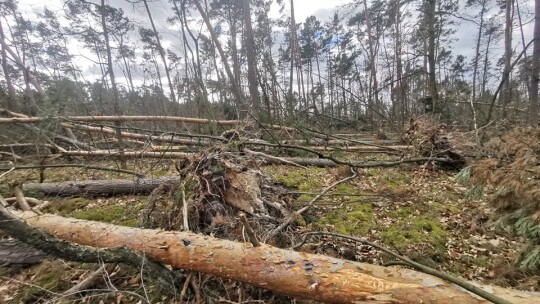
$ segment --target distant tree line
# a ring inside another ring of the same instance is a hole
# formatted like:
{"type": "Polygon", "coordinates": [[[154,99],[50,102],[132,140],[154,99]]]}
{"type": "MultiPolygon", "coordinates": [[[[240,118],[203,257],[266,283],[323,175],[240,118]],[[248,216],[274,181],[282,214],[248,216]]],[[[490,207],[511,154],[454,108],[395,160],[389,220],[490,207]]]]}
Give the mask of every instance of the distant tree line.
{"type": "Polygon", "coordinates": [[[159,1],[139,0],[112,1],[100,0],[65,0],[62,11],[47,9],[37,13],[22,12],[16,0],[0,1],[0,25],[1,57],[0,101],[4,107],[31,115],[100,114],[161,114],[233,119],[251,117],[267,122],[301,122],[316,118],[347,126],[363,126],[370,128],[403,127],[411,117],[427,114],[468,129],[480,127],[498,118],[518,122],[537,122],[540,43],[526,30],[534,25],[534,37],[540,37],[540,0],[533,9],[526,0],[353,0],[338,9],[328,21],[311,16],[304,20],[295,19],[295,0],[163,0],[159,1]],[[474,43],[468,46],[472,56],[464,56],[456,32],[459,24],[467,28],[474,43]],[[152,8],[156,5],[170,7],[171,17],[158,16],[152,8]],[[121,7],[131,7],[140,14],[136,23],[121,7]],[[272,8],[278,8],[280,18],[269,17],[272,8]],[[84,67],[79,66],[81,61],[93,63],[84,67]],[[159,30],[167,25],[167,36],[159,30]]]}

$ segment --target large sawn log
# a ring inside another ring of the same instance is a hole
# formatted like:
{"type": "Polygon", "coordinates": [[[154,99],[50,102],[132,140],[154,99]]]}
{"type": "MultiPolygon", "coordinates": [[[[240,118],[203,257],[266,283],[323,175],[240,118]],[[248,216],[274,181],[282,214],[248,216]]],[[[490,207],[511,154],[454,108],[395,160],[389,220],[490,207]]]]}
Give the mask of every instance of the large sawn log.
{"type": "MultiPolygon", "coordinates": [[[[150,259],[173,267],[202,272],[224,278],[232,279],[294,297],[310,299],[328,303],[456,303],[464,304],[488,302],[432,276],[411,270],[399,268],[389,268],[283,249],[267,245],[255,247],[247,243],[240,243],[187,232],[154,230],[125,227],[96,222],[72,219],[51,215],[37,216],[32,212],[16,213],[21,216],[32,226],[44,229],[60,239],[83,245],[101,248],[124,246],[143,254],[150,259]]],[[[540,293],[532,293],[487,286],[483,286],[494,294],[513,303],[540,303],[540,293]]]]}
{"type": "Polygon", "coordinates": [[[44,195],[51,196],[75,196],[79,197],[86,196],[108,196],[124,194],[133,194],[137,193],[142,194],[149,193],[160,185],[168,182],[180,180],[179,176],[171,176],[167,177],[153,178],[129,179],[94,180],[73,181],[54,183],[28,183],[23,185],[24,192],[38,192],[44,195]]]}

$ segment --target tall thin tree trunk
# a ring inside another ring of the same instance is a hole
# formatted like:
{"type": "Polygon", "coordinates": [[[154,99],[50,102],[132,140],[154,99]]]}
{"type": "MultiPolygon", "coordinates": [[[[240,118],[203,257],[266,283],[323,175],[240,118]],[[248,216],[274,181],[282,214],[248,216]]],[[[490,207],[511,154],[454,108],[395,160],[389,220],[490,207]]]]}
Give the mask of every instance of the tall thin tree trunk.
{"type": "Polygon", "coordinates": [[[294,1],[290,0],[291,11],[290,38],[290,61],[289,82],[289,86],[288,103],[287,101],[288,106],[289,116],[293,114],[293,84],[294,74],[295,60],[296,54],[295,50],[296,42],[295,44],[296,36],[296,26],[294,10],[294,1]]]}
{"type": "Polygon", "coordinates": [[[240,71],[241,66],[239,57],[238,53],[237,36],[237,29],[236,20],[232,20],[231,25],[230,23],[231,45],[231,55],[233,63],[233,71],[235,78],[240,82],[238,83],[240,86],[241,73],[241,69],[240,71]]]}
{"type": "Polygon", "coordinates": [[[243,0],[244,21],[245,27],[245,37],[246,51],[248,67],[248,82],[253,112],[256,116],[260,115],[261,107],[260,95],[259,94],[257,78],[257,65],[255,53],[255,45],[254,36],[253,32],[251,19],[250,0],[243,0]]]}
{"type": "MultiPolygon", "coordinates": [[[[4,75],[6,82],[8,93],[7,100],[6,104],[8,109],[14,111],[18,111],[16,102],[15,97],[15,89],[12,82],[7,61],[7,53],[5,48],[2,43],[1,49],[1,53],[2,67],[4,75]]],[[[1,21],[0,19],[0,40],[5,43],[6,41],[1,21]]]]}
{"type": "MultiPolygon", "coordinates": [[[[511,63],[512,53],[512,22],[513,24],[512,8],[513,0],[506,0],[505,25],[505,41],[504,64],[504,74],[509,76],[511,63]]],[[[501,112],[501,118],[507,118],[507,110],[506,110],[511,98],[511,94],[510,77],[506,76],[501,94],[502,107],[501,112]]]]}
{"type": "Polygon", "coordinates": [[[325,108],[324,105],[324,97],[322,93],[323,92],[322,81],[322,77],[321,73],[320,66],[319,54],[317,52],[316,59],[317,68],[318,78],[318,85],[321,89],[320,100],[321,109],[320,110],[321,113],[324,113],[325,108]]]}
{"type": "MultiPolygon", "coordinates": [[[[110,46],[109,33],[106,22],[106,17],[105,0],[101,0],[101,4],[100,8],[101,12],[101,19],[103,31],[104,39],[106,47],[107,57],[107,63],[109,75],[113,92],[113,103],[115,114],[119,116],[123,114],[119,104],[119,94],[114,73],[111,48],[110,46]]],[[[116,138],[118,142],[119,150],[119,154],[121,163],[121,167],[125,169],[127,168],[126,160],[124,156],[124,145],[123,138],[121,134],[121,129],[122,123],[118,121],[115,122],[116,138]]]]}
{"type": "MultiPolygon", "coordinates": [[[[521,16],[519,1],[516,1],[515,4],[516,11],[518,19],[521,38],[522,46],[524,50],[523,58],[524,56],[524,62],[529,62],[528,56],[526,50],[526,43],[524,32],[524,28],[521,16]]],[[[526,90],[529,96],[531,93],[531,79],[530,75],[526,75],[525,80],[526,90]]],[[[516,111],[516,116],[517,118],[519,114],[518,110],[519,106],[519,100],[515,107],[516,111]]]]}
{"type": "Polygon", "coordinates": [[[436,63],[436,40],[437,36],[436,25],[436,0],[425,0],[426,7],[425,8],[425,19],[427,30],[427,61],[429,68],[428,74],[429,80],[428,85],[434,113],[441,113],[442,109],[440,104],[437,86],[436,63]]]}
{"type": "Polygon", "coordinates": [[[532,63],[531,91],[529,99],[529,104],[530,102],[528,121],[531,123],[536,123],[540,121],[538,116],[539,112],[539,95],[538,91],[540,78],[540,0],[535,0],[535,14],[534,37],[534,41],[532,63]]]}
{"type": "MultiPolygon", "coordinates": [[[[377,72],[375,60],[376,60],[374,45],[372,29],[369,13],[368,9],[367,0],[363,1],[364,10],[364,14],[366,22],[366,27],[368,39],[369,63],[370,75],[371,93],[369,99],[373,98],[375,106],[375,111],[380,112],[381,108],[379,102],[378,93],[377,72]]],[[[380,128],[379,121],[378,118],[376,123],[374,121],[376,128],[380,128]]]]}
{"type": "Polygon", "coordinates": [[[481,89],[481,95],[484,95],[486,91],[486,87],[488,78],[488,71],[487,73],[489,62],[489,55],[492,37],[492,31],[490,31],[488,35],[488,39],[486,43],[486,47],[485,52],[483,67],[483,75],[481,89]]]}
{"type": "Polygon", "coordinates": [[[170,92],[170,97],[172,102],[176,103],[176,96],[174,90],[174,86],[170,76],[170,73],[166,59],[164,49],[162,46],[160,38],[156,28],[150,11],[147,2],[147,0],[143,0],[153,31],[155,36],[158,48],[158,51],[160,55],[165,71],[166,76],[168,81],[170,92]]]}
{"type": "Polygon", "coordinates": [[[230,80],[233,92],[236,98],[236,104],[239,111],[243,110],[242,107],[245,106],[243,95],[240,87],[238,84],[237,80],[233,74],[222,47],[206,13],[201,5],[199,0],[193,0],[206,25],[212,39],[220,55],[223,64],[227,74],[230,80]]]}
{"type": "Polygon", "coordinates": [[[396,82],[395,87],[396,101],[398,106],[400,110],[401,125],[404,125],[405,121],[406,114],[406,110],[403,93],[402,80],[403,66],[402,62],[401,29],[401,4],[400,0],[396,0],[395,7],[396,16],[394,29],[395,31],[395,55],[394,55],[396,62],[396,82]]]}
{"type": "Polygon", "coordinates": [[[480,58],[480,53],[481,39],[483,34],[484,20],[484,14],[486,10],[486,0],[481,1],[480,20],[478,29],[478,33],[475,50],[475,55],[473,63],[473,76],[472,93],[472,97],[470,101],[471,108],[473,121],[474,130],[477,130],[478,126],[477,121],[477,117],[475,105],[477,97],[476,95],[477,91],[477,84],[478,70],[480,58]]]}

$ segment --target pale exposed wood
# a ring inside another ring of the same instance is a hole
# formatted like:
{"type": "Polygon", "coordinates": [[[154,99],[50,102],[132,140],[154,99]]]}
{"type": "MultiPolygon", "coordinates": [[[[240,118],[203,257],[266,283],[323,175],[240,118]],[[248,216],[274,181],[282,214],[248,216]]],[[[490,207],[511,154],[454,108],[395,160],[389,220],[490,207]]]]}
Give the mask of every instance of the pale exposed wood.
{"type": "MultiPolygon", "coordinates": [[[[326,159],[316,158],[309,158],[287,157],[282,157],[282,159],[284,159],[290,162],[292,162],[298,165],[304,166],[327,167],[334,167],[338,165],[334,162],[334,161],[326,159]]],[[[269,164],[283,164],[283,162],[271,159],[265,159],[264,163],[269,164]]]]}
{"type": "MultiPolygon", "coordinates": [[[[43,170],[47,168],[65,168],[69,167],[73,168],[80,168],[90,170],[97,170],[124,173],[134,175],[138,177],[145,177],[142,174],[128,170],[113,168],[94,166],[82,164],[44,164],[42,165],[21,165],[10,167],[0,167],[0,171],[19,170],[35,169],[39,169],[43,170]]],[[[61,152],[67,152],[66,150],[61,152]]]]}
{"type": "MultiPolygon", "coordinates": [[[[197,118],[170,116],[133,116],[124,115],[120,116],[75,116],[59,117],[57,118],[65,121],[78,122],[137,122],[135,121],[144,122],[154,122],[158,121],[163,122],[173,122],[191,124],[214,124],[226,126],[233,126],[245,123],[241,120],[220,120],[197,118]]],[[[52,119],[48,117],[14,117],[12,118],[0,118],[0,124],[13,123],[34,123],[52,119]]],[[[295,131],[295,129],[277,125],[272,125],[264,126],[274,129],[290,131],[295,131]]]]}
{"type": "MultiPolygon", "coordinates": [[[[34,205],[32,206],[37,206],[43,203],[45,201],[30,197],[25,197],[25,198],[28,203],[34,205]]],[[[10,198],[5,198],[5,201],[9,203],[13,203],[17,202],[17,198],[15,197],[8,197],[10,198]]]]}
{"type": "Polygon", "coordinates": [[[259,151],[253,151],[249,149],[244,148],[243,151],[253,155],[268,159],[277,163],[289,164],[290,165],[297,166],[304,169],[308,169],[307,168],[292,161],[290,161],[284,158],[280,157],[273,156],[259,151]]]}
{"type": "Polygon", "coordinates": [[[17,202],[22,211],[30,211],[32,210],[25,197],[19,185],[16,185],[12,187],[12,189],[14,194],[17,202]]]}
{"type": "Polygon", "coordinates": [[[354,141],[347,139],[334,139],[328,140],[318,139],[314,138],[309,140],[299,139],[287,140],[280,142],[281,144],[302,145],[308,145],[312,144],[319,145],[342,145],[344,146],[352,144],[378,145],[394,145],[400,142],[397,140],[354,140],[354,141]]]}
{"type": "Polygon", "coordinates": [[[10,148],[29,147],[42,147],[55,148],[52,145],[44,143],[14,143],[10,144],[4,144],[0,145],[0,148],[10,148]]]}
{"type": "MultiPolygon", "coordinates": [[[[152,260],[178,268],[203,272],[223,278],[234,279],[251,285],[265,288],[294,297],[309,299],[330,303],[458,303],[462,304],[475,303],[488,303],[435,277],[407,269],[389,268],[282,249],[267,245],[256,247],[246,243],[241,243],[185,232],[153,230],[124,227],[95,222],[65,218],[52,215],[38,216],[29,212],[16,214],[25,218],[30,225],[43,229],[61,239],[83,245],[101,248],[124,246],[141,253],[152,260]]],[[[513,303],[540,303],[540,294],[519,291],[488,286],[481,287],[513,303]]]]}
{"type": "MultiPolygon", "coordinates": [[[[128,138],[145,141],[156,142],[160,142],[177,144],[188,145],[209,145],[210,142],[206,140],[197,140],[185,139],[176,137],[169,135],[158,136],[141,134],[126,132],[123,131],[119,133],[124,138],[128,138]]],[[[116,131],[114,129],[106,127],[95,127],[86,125],[63,123],[61,123],[61,126],[84,131],[96,133],[102,133],[107,134],[116,135],[116,131]]]]}
{"type": "Polygon", "coordinates": [[[402,145],[394,145],[392,146],[386,146],[382,148],[374,146],[346,146],[342,147],[322,146],[308,146],[310,149],[318,151],[336,151],[359,152],[384,152],[389,150],[404,151],[402,152],[412,149],[412,146],[402,145]]]}
{"type": "MultiPolygon", "coordinates": [[[[140,158],[148,158],[171,159],[184,159],[193,157],[196,153],[172,152],[163,152],[141,151],[125,151],[124,154],[125,157],[140,158]]],[[[116,156],[120,156],[118,151],[97,150],[97,151],[79,151],[66,151],[61,153],[62,155],[69,156],[97,157],[116,156]]]]}

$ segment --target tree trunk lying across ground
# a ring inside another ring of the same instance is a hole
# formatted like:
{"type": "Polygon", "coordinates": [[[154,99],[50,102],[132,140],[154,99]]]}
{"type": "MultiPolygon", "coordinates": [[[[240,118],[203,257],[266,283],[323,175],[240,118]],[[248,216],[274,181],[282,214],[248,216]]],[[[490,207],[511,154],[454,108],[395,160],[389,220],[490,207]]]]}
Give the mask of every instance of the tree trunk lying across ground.
{"type": "MultiPolygon", "coordinates": [[[[181,138],[177,136],[169,135],[159,135],[161,136],[143,134],[133,133],[122,131],[120,133],[121,137],[126,138],[147,141],[168,143],[171,144],[179,144],[188,145],[205,146],[210,145],[210,141],[206,140],[189,139],[181,138]]],[[[62,126],[89,132],[109,134],[113,135],[117,133],[113,128],[105,127],[98,127],[78,124],[63,123],[59,124],[62,126]]]]}
{"type": "MultiPolygon", "coordinates": [[[[136,157],[145,158],[172,159],[184,159],[193,157],[197,154],[193,153],[175,152],[164,152],[142,151],[125,151],[123,156],[127,157],[138,158],[136,157]]],[[[60,153],[67,156],[99,157],[107,157],[105,156],[119,157],[120,153],[117,151],[100,150],[94,151],[90,151],[77,150],[73,151],[64,151],[60,153]]]]}
{"type": "Polygon", "coordinates": [[[412,147],[404,145],[397,145],[380,147],[378,146],[367,146],[345,146],[341,147],[323,146],[308,146],[307,148],[318,151],[336,151],[359,152],[384,152],[390,150],[402,152],[413,149],[412,147]]]}
{"type": "MultiPolygon", "coordinates": [[[[238,120],[218,120],[172,116],[69,116],[60,118],[66,121],[85,122],[94,122],[98,121],[113,122],[123,122],[146,121],[146,122],[153,121],[164,121],[194,124],[211,124],[233,126],[244,123],[244,121],[238,120]]],[[[14,117],[12,118],[0,118],[0,124],[19,123],[34,123],[49,120],[52,118],[46,117],[14,117]]],[[[277,125],[262,125],[266,127],[279,130],[296,131],[296,129],[277,125]]]]}
{"type": "MultiPolygon", "coordinates": [[[[68,117],[60,117],[66,121],[87,122],[94,122],[98,121],[115,122],[119,121],[123,122],[146,121],[165,121],[196,124],[209,124],[214,123],[220,125],[235,125],[241,123],[241,121],[235,120],[217,120],[170,116],[66,116],[68,117]]],[[[48,117],[16,117],[14,118],[0,118],[0,124],[4,123],[33,123],[52,119],[48,117]]]]}
{"type": "Polygon", "coordinates": [[[45,259],[49,257],[47,254],[28,245],[18,240],[14,239],[0,239],[0,265],[29,265],[39,263],[45,259]]]}
{"type": "MultiPolygon", "coordinates": [[[[268,158],[264,160],[264,163],[275,164],[281,164],[285,162],[294,163],[304,166],[331,167],[337,166],[338,164],[347,165],[358,168],[391,167],[409,163],[418,163],[439,162],[452,164],[452,160],[441,158],[436,158],[426,157],[402,159],[394,161],[360,161],[356,162],[346,161],[339,161],[338,163],[331,159],[321,158],[307,158],[281,157],[282,162],[275,157],[272,159],[268,158]]],[[[158,152],[136,151],[127,151],[123,154],[128,157],[154,158],[165,159],[189,159],[197,155],[196,153],[170,152],[158,152]]],[[[67,156],[100,157],[112,156],[111,157],[119,156],[119,153],[114,151],[101,150],[99,151],[64,151],[60,153],[67,156]]]]}
{"type": "MultiPolygon", "coordinates": [[[[152,260],[178,268],[202,272],[224,278],[236,280],[291,296],[331,303],[458,303],[462,304],[475,303],[489,303],[435,277],[407,269],[389,268],[282,249],[267,245],[256,247],[246,243],[240,243],[187,232],[165,231],[123,227],[103,223],[72,219],[51,215],[38,216],[29,212],[21,212],[16,214],[26,219],[27,223],[35,227],[44,229],[53,235],[61,239],[83,245],[101,248],[125,246],[144,255],[152,260]]],[[[486,286],[484,288],[513,303],[540,303],[540,293],[532,293],[494,287],[486,286]]]]}
{"type": "MultiPolygon", "coordinates": [[[[163,159],[188,159],[196,156],[196,153],[174,152],[164,152],[142,151],[125,151],[124,155],[128,157],[154,158],[163,159]]],[[[281,157],[281,159],[301,165],[305,166],[328,167],[334,167],[338,165],[334,161],[326,159],[314,158],[281,157]]],[[[119,156],[119,154],[114,151],[108,151],[104,150],[98,151],[84,151],[66,151],[62,152],[63,155],[70,156],[93,157],[119,156]]],[[[263,163],[270,164],[284,164],[281,161],[273,159],[265,159],[263,163]]]]}
{"type": "Polygon", "coordinates": [[[72,181],[56,183],[28,183],[23,185],[23,190],[28,193],[37,192],[49,196],[109,196],[122,194],[149,193],[160,185],[168,182],[180,180],[179,176],[170,176],[168,177],[133,179],[121,179],[99,180],[72,181]]]}
{"type": "Polygon", "coordinates": [[[355,140],[343,139],[345,140],[337,139],[326,140],[322,139],[311,139],[307,140],[303,139],[295,139],[293,140],[287,140],[281,141],[282,144],[301,145],[334,145],[351,145],[355,144],[360,145],[364,144],[365,145],[395,145],[401,142],[398,140],[368,140],[370,139],[355,140]]]}

